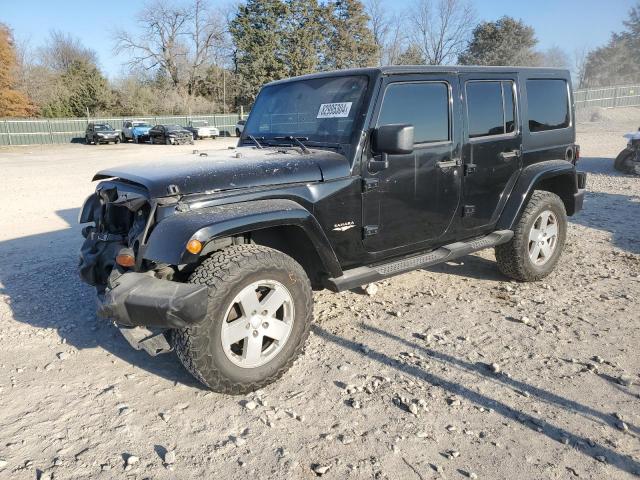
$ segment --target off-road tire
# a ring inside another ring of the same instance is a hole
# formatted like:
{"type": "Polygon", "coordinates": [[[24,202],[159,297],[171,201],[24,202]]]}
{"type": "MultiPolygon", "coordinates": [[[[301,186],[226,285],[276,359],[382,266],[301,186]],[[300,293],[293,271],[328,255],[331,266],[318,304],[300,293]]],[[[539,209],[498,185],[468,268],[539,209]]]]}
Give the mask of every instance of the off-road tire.
{"type": "Polygon", "coordinates": [[[259,245],[237,245],[214,253],[200,264],[188,279],[189,283],[202,284],[209,286],[208,316],[199,324],[187,328],[175,330],[173,336],[174,347],[180,361],[191,374],[211,390],[222,393],[237,395],[257,390],[277,380],[291,367],[295,360],[303,351],[311,326],[313,305],[311,285],[305,272],[295,260],[279,251],[259,245]],[[295,317],[290,335],[282,349],[270,362],[255,368],[243,368],[233,364],[222,350],[221,331],[224,313],[235,296],[247,285],[266,278],[281,282],[292,294],[295,310],[295,317]]]}
{"type": "Polygon", "coordinates": [[[514,236],[508,243],[497,246],[495,252],[498,268],[504,275],[523,282],[538,281],[551,273],[559,261],[565,243],[568,224],[565,207],[561,199],[554,193],[540,190],[536,190],[531,197],[523,213],[514,230],[514,236]],[[545,210],[549,210],[556,215],[558,226],[558,233],[557,242],[553,253],[547,262],[539,266],[534,264],[529,257],[529,233],[537,217],[545,210]]]}
{"type": "Polygon", "coordinates": [[[621,151],[618,155],[614,161],[614,169],[623,173],[629,173],[629,169],[626,165],[628,160],[632,160],[634,152],[627,148],[621,151]]]}

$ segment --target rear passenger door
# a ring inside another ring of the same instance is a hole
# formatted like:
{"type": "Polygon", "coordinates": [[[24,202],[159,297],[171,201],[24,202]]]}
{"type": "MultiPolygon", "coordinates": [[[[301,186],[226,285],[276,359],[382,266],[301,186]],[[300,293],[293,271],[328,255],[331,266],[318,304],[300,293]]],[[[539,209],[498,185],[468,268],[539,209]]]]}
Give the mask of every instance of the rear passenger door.
{"type": "Polygon", "coordinates": [[[465,146],[463,151],[464,174],[462,223],[464,228],[473,232],[491,229],[497,220],[507,198],[517,179],[521,166],[522,136],[518,105],[517,74],[468,74],[461,77],[465,108],[465,146]]]}

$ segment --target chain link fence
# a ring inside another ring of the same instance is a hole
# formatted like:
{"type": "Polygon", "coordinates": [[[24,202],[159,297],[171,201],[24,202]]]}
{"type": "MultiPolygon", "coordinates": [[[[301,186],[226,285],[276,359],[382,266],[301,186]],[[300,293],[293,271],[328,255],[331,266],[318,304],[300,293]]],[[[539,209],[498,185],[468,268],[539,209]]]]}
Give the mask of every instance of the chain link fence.
{"type": "Polygon", "coordinates": [[[574,99],[576,109],[582,109],[598,107],[603,108],[614,108],[634,106],[640,106],[640,85],[628,85],[626,86],[620,86],[602,87],[590,89],[582,89],[574,91],[574,99]]]}
{"type": "Polygon", "coordinates": [[[242,118],[246,118],[246,114],[236,113],[230,114],[176,116],[117,117],[106,118],[24,119],[0,119],[0,146],[21,145],[83,143],[87,124],[91,122],[107,122],[116,130],[122,129],[123,123],[127,120],[143,120],[153,125],[160,124],[175,124],[186,126],[192,121],[207,121],[210,125],[219,129],[221,136],[235,136],[235,125],[242,118]]]}

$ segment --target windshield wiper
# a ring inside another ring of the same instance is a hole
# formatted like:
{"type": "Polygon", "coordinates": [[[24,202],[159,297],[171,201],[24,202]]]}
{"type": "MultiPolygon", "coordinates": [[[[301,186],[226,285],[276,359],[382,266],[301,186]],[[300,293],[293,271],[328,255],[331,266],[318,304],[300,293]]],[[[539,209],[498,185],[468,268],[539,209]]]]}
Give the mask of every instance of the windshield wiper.
{"type": "Polygon", "coordinates": [[[301,142],[304,141],[308,141],[308,137],[283,136],[285,137],[274,137],[274,140],[287,140],[292,142],[298,145],[304,153],[308,154],[311,151],[301,142]]]}
{"type": "Polygon", "coordinates": [[[263,149],[263,147],[256,138],[252,135],[247,135],[248,138],[255,144],[258,149],[263,149]]]}

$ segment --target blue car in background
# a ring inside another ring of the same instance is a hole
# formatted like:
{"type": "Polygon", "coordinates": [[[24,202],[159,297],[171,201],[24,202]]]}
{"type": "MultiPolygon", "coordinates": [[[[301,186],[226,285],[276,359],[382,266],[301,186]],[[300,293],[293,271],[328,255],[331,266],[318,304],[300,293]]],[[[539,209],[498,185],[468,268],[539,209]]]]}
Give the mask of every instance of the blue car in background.
{"type": "Polygon", "coordinates": [[[126,120],[123,125],[121,136],[122,143],[131,140],[137,143],[144,142],[149,140],[149,131],[152,127],[152,125],[146,121],[126,120]]]}

